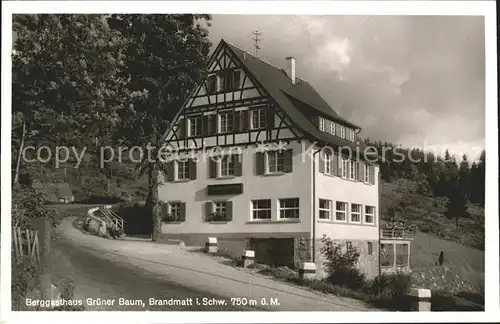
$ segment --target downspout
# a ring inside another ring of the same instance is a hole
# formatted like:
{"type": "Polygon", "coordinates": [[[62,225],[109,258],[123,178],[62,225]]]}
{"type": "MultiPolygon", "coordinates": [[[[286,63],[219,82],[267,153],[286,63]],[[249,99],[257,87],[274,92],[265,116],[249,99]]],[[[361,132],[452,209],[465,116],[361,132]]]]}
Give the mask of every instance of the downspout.
{"type": "Polygon", "coordinates": [[[378,214],[378,219],[376,219],[377,223],[378,235],[378,249],[377,247],[378,255],[378,271],[380,277],[381,275],[381,264],[380,260],[381,238],[380,221],[381,217],[381,186],[380,188],[381,176],[380,170],[379,168],[378,178],[377,176],[378,196],[378,214]]]}
{"type": "Polygon", "coordinates": [[[316,162],[315,157],[320,151],[321,153],[321,148],[313,153],[313,157],[312,162],[313,162],[313,166],[312,187],[313,185],[312,192],[312,203],[313,215],[312,220],[313,218],[312,233],[312,262],[315,263],[315,243],[316,237],[315,233],[316,221],[316,172],[316,162]]]}

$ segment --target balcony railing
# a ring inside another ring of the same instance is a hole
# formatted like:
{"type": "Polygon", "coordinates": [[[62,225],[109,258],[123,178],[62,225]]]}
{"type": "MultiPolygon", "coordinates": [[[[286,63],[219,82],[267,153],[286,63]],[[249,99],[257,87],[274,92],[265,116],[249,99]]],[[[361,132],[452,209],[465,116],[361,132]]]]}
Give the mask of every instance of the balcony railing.
{"type": "Polygon", "coordinates": [[[381,238],[384,239],[397,239],[412,240],[414,237],[414,230],[408,229],[382,229],[381,232],[381,238]]]}

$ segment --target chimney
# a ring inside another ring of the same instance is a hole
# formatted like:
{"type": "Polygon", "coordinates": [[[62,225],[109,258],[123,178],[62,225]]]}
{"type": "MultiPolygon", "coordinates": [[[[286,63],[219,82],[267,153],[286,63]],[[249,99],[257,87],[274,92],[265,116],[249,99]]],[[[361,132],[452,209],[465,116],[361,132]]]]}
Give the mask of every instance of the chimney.
{"type": "Polygon", "coordinates": [[[287,57],[286,59],[288,63],[287,72],[288,76],[291,78],[292,82],[292,84],[294,84],[296,83],[296,79],[295,62],[295,58],[291,57],[287,57]]]}

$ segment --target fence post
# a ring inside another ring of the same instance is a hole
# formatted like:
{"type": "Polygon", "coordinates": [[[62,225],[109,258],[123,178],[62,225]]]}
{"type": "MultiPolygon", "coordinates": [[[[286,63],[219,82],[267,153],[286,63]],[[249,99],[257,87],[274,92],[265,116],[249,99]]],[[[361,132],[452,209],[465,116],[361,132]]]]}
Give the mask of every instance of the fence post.
{"type": "Polygon", "coordinates": [[[411,310],[414,311],[431,311],[431,291],[428,289],[423,289],[414,288],[410,289],[409,295],[411,299],[411,310]]]}
{"type": "Polygon", "coordinates": [[[246,268],[250,266],[254,265],[255,259],[255,251],[251,250],[244,250],[242,256],[241,256],[243,264],[243,267],[246,268]]]}
{"type": "Polygon", "coordinates": [[[51,244],[51,237],[52,227],[50,219],[46,218],[42,220],[41,236],[40,234],[41,242],[41,248],[39,278],[39,284],[41,296],[41,300],[48,300],[52,299],[51,292],[52,281],[49,264],[51,244]]]}
{"type": "Polygon", "coordinates": [[[205,252],[208,253],[217,253],[218,251],[218,247],[217,238],[215,237],[208,237],[205,247],[205,252]]]}

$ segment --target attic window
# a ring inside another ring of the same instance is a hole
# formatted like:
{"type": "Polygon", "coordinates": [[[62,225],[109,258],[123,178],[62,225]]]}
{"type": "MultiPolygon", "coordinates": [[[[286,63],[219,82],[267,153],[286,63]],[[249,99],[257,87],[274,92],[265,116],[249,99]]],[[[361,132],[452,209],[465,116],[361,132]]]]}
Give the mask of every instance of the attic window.
{"type": "Polygon", "coordinates": [[[319,120],[319,130],[321,131],[325,131],[325,119],[320,117],[319,120]]]}

